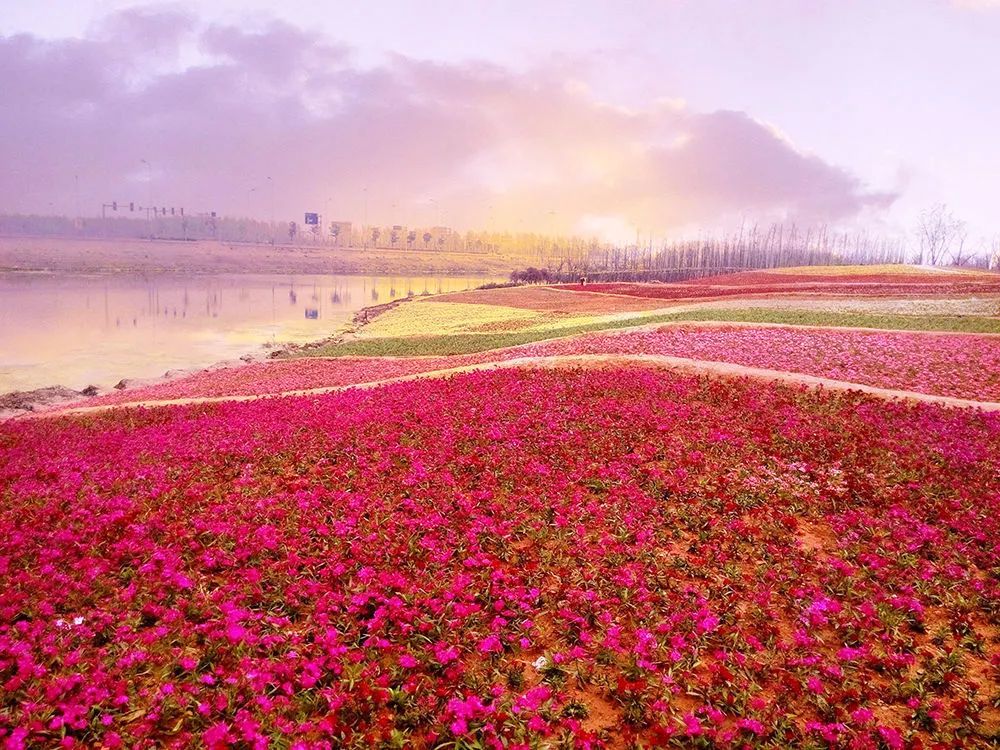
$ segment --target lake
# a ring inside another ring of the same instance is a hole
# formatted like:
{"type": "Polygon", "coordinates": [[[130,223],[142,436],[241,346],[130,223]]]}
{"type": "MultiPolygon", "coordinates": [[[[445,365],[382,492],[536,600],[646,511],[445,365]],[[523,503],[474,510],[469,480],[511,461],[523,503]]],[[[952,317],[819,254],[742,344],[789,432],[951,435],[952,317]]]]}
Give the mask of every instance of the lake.
{"type": "Polygon", "coordinates": [[[91,384],[107,388],[123,378],[154,378],[171,369],[199,367],[261,351],[265,345],[308,342],[333,334],[361,308],[415,295],[463,290],[501,279],[472,277],[395,277],[243,274],[221,275],[158,274],[149,276],[120,274],[68,275],[0,272],[0,393],[59,384],[78,389],[91,384]]]}

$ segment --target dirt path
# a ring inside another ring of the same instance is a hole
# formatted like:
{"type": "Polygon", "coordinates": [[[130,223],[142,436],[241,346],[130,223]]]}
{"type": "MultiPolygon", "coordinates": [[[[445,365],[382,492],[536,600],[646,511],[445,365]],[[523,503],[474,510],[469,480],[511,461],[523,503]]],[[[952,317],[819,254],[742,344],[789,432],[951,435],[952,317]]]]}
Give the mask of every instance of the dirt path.
{"type": "Polygon", "coordinates": [[[903,400],[990,411],[1000,411],[1000,402],[979,401],[900,390],[888,389],[798,373],[743,366],[734,364],[659,355],[623,355],[584,354],[544,357],[528,357],[448,368],[358,384],[250,395],[189,398],[86,407],[32,414],[24,418],[36,418],[93,413],[118,408],[150,407],[238,401],[250,401],[262,398],[316,395],[342,391],[353,388],[375,388],[390,384],[423,378],[446,377],[462,373],[483,370],[520,367],[571,368],[576,367],[601,368],[635,365],[652,366],[688,374],[706,374],[721,377],[748,377],[767,382],[775,382],[841,391],[858,391],[881,398],[903,400]]]}

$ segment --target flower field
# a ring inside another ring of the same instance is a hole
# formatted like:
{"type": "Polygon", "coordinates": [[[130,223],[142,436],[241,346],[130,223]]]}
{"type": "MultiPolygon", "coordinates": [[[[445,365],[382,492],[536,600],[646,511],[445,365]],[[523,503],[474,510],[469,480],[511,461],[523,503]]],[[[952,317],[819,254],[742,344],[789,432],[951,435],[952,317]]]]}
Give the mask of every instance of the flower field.
{"type": "Polygon", "coordinates": [[[655,330],[610,334],[598,333],[465,355],[432,357],[304,359],[285,360],[207,371],[173,381],[92,398],[77,405],[96,406],[159,400],[265,394],[366,383],[421,373],[520,358],[586,354],[649,354],[729,363],[764,369],[792,372],[884,388],[983,401],[1000,401],[1000,337],[779,327],[671,325],[655,330]]]}
{"type": "Polygon", "coordinates": [[[850,265],[839,265],[791,266],[768,269],[768,273],[796,276],[807,274],[820,274],[830,276],[850,276],[854,277],[877,276],[888,274],[917,276],[929,278],[934,277],[941,278],[942,272],[952,276],[960,275],[970,277],[987,275],[984,271],[971,268],[954,268],[942,269],[938,267],[927,267],[916,265],[896,264],[850,265]]]}
{"type": "Polygon", "coordinates": [[[798,328],[788,327],[668,326],[652,332],[632,332],[615,335],[595,334],[570,340],[519,348],[537,354],[652,354],[724,362],[758,368],[791,372],[890,389],[985,401],[1000,401],[1000,337],[798,328]]]}
{"type": "MultiPolygon", "coordinates": [[[[360,329],[360,335],[365,338],[445,335],[459,333],[487,333],[530,330],[535,331],[557,331],[564,328],[632,317],[641,316],[641,311],[614,311],[616,297],[599,296],[603,303],[603,314],[587,314],[583,310],[550,312],[502,305],[421,300],[392,309],[360,329]]],[[[564,297],[575,297],[575,294],[559,294],[564,297]]]]}
{"type": "Polygon", "coordinates": [[[395,308],[381,315],[362,329],[365,336],[396,336],[438,334],[466,330],[484,325],[502,323],[532,324],[541,321],[541,316],[534,311],[498,305],[466,305],[428,300],[419,300],[395,308]]]}
{"type": "Polygon", "coordinates": [[[979,295],[1000,296],[1000,279],[987,281],[957,281],[930,283],[909,283],[900,281],[874,282],[822,281],[787,283],[777,281],[768,283],[726,284],[691,283],[653,284],[612,283],[605,284],[569,285],[558,288],[574,291],[585,291],[662,300],[690,300],[757,295],[788,295],[792,294],[816,296],[875,297],[955,297],[979,295]]]}
{"type": "Polygon", "coordinates": [[[146,401],[229,396],[247,396],[359,384],[454,367],[452,359],[444,357],[382,358],[356,358],[346,357],[333,360],[304,358],[293,360],[279,360],[204,371],[175,380],[149,386],[114,392],[82,401],[77,405],[92,406],[120,404],[146,401]]]}
{"type": "Polygon", "coordinates": [[[788,268],[745,272],[700,278],[678,283],[599,283],[558,285],[557,290],[607,294],[670,301],[751,296],[807,295],[823,297],[920,298],[936,297],[949,298],[976,296],[1000,297],[1000,274],[976,271],[931,271],[909,266],[842,266],[788,268]]]}
{"type": "Polygon", "coordinates": [[[0,427],[0,742],[8,747],[263,748],[403,747],[482,748],[676,746],[721,747],[979,748],[1000,740],[1000,415],[732,379],[714,380],[635,368],[627,370],[492,371],[327,395],[8,422],[0,427]]]}
{"type": "Polygon", "coordinates": [[[572,294],[560,288],[529,286],[460,292],[436,296],[435,300],[441,302],[483,305],[495,305],[550,313],[594,315],[654,310],[665,306],[662,301],[637,297],[618,296],[590,293],[592,285],[588,285],[572,294]]]}
{"type": "Polygon", "coordinates": [[[826,266],[816,267],[777,268],[764,271],[753,271],[701,278],[689,282],[695,284],[738,286],[766,284],[800,284],[819,283],[872,285],[876,284],[909,285],[915,286],[926,285],[936,286],[958,284],[996,284],[1000,279],[995,273],[971,270],[926,270],[919,267],[902,266],[826,266]]]}

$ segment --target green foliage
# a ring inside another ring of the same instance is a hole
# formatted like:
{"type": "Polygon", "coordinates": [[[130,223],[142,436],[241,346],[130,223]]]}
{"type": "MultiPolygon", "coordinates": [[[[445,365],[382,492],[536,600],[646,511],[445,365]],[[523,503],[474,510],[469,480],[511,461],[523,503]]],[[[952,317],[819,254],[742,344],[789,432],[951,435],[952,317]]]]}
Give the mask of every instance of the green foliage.
{"type": "Polygon", "coordinates": [[[762,308],[739,309],[704,309],[644,316],[622,320],[600,322],[566,327],[558,330],[505,332],[492,334],[460,334],[359,339],[343,343],[296,351],[289,356],[326,357],[353,356],[442,356],[474,353],[591,332],[615,330],[651,324],[690,321],[708,321],[846,327],[901,330],[984,333],[1000,333],[1000,318],[973,316],[963,316],[839,313],[804,310],[778,310],[762,308]]]}

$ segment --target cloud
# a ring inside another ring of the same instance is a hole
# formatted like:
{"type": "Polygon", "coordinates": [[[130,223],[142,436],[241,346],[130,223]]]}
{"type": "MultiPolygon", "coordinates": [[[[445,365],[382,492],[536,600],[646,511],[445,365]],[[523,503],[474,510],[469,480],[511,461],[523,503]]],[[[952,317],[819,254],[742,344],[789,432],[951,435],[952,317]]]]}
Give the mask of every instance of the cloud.
{"type": "Polygon", "coordinates": [[[512,229],[597,231],[603,226],[621,235],[629,225],[662,231],[689,226],[720,226],[743,217],[832,223],[889,206],[896,195],[870,191],[848,172],[798,149],[774,128],[738,111],[695,112],[679,99],[657,101],[640,110],[611,106],[568,75],[566,61],[519,73],[484,62],[448,64],[397,56],[374,68],[354,64],[350,48],[281,21],[252,28],[204,24],[181,11],[156,7],[127,10],[104,19],[85,39],[45,40],[25,35],[0,37],[0,69],[6,70],[0,136],[0,210],[44,210],[48,204],[70,211],[74,174],[79,176],[82,203],[93,213],[103,200],[142,201],[149,190],[157,204],[262,216],[295,217],[308,208],[360,220],[366,201],[373,222],[432,223],[440,218],[457,227],[496,225],[512,229]],[[142,158],[153,164],[151,185],[146,185],[142,158]]]}

